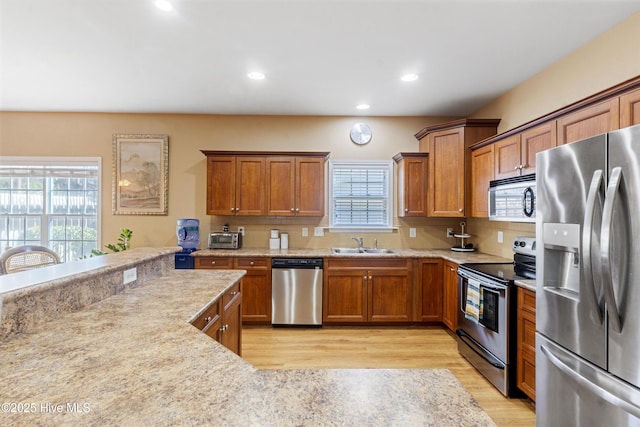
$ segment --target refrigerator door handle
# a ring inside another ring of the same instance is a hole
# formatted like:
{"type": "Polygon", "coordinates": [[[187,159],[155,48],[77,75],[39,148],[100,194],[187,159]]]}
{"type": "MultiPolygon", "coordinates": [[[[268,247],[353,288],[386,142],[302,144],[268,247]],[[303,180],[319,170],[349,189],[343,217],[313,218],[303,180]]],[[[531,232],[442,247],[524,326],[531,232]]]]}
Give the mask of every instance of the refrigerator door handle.
{"type": "Polygon", "coordinates": [[[544,345],[540,345],[540,350],[552,364],[580,387],[588,390],[602,399],[636,417],[640,419],[640,407],[633,402],[630,402],[618,396],[599,386],[583,376],[578,371],[577,366],[572,366],[571,361],[563,360],[554,354],[551,349],[547,349],[544,345]]]}
{"type": "Polygon", "coordinates": [[[603,289],[610,323],[616,333],[621,333],[621,321],[614,295],[612,280],[612,262],[610,254],[612,228],[613,226],[613,210],[620,185],[623,178],[621,167],[615,167],[612,171],[606,195],[603,211],[603,217],[601,231],[601,252],[603,289]]]}
{"type": "Polygon", "coordinates": [[[595,286],[595,281],[594,277],[600,277],[601,266],[597,257],[593,266],[592,262],[592,243],[594,223],[594,213],[598,201],[601,200],[600,195],[604,193],[603,182],[603,171],[599,169],[594,172],[588,194],[586,205],[583,228],[582,263],[584,267],[585,283],[585,289],[587,296],[587,302],[592,308],[590,312],[594,321],[598,324],[603,324],[603,313],[599,306],[595,286]]]}

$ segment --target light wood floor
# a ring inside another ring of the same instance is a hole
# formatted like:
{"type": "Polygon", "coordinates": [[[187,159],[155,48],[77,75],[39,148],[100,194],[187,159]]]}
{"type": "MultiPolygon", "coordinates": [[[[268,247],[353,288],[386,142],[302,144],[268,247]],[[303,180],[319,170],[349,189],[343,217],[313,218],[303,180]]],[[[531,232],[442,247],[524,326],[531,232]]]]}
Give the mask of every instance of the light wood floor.
{"type": "Polygon", "coordinates": [[[320,329],[255,327],[244,326],[242,341],[242,357],[259,369],[370,368],[421,368],[428,369],[445,368],[450,370],[496,423],[499,427],[526,426],[535,426],[535,409],[531,401],[524,399],[507,399],[479,374],[457,351],[457,345],[452,334],[442,327],[408,328],[324,328],[320,329]]]}

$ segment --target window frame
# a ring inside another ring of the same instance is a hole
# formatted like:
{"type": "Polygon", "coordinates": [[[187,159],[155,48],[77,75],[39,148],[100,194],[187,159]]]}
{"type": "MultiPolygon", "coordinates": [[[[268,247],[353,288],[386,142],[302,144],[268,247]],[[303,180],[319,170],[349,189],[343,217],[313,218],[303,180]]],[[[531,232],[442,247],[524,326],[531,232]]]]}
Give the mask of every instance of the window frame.
{"type": "Polygon", "coordinates": [[[328,194],[329,210],[329,232],[391,232],[396,228],[393,223],[394,213],[394,170],[393,161],[389,160],[329,160],[329,190],[328,194]],[[386,189],[387,195],[386,199],[387,209],[385,220],[386,224],[382,225],[340,225],[334,224],[334,169],[385,169],[388,177],[386,189]]]}
{"type": "MultiPolygon", "coordinates": [[[[97,166],[96,180],[97,178],[96,191],[97,208],[95,213],[96,227],[96,244],[98,249],[102,247],[101,238],[102,196],[102,157],[75,157],[53,156],[0,156],[0,166],[72,166],[76,165],[81,166],[97,166]]],[[[79,215],[69,214],[62,214],[49,212],[47,207],[51,200],[53,188],[47,186],[47,184],[44,184],[44,189],[43,211],[39,214],[6,214],[10,217],[12,216],[19,217],[40,217],[40,244],[44,246],[49,246],[49,242],[52,238],[49,234],[49,222],[51,218],[60,217],[76,217],[79,215]]],[[[66,260],[64,254],[60,254],[61,259],[65,262],[75,261],[76,260],[66,260]]],[[[65,237],[64,242],[72,242],[77,240],[69,240],[65,237]]],[[[85,217],[81,213],[79,217],[85,217]]]]}

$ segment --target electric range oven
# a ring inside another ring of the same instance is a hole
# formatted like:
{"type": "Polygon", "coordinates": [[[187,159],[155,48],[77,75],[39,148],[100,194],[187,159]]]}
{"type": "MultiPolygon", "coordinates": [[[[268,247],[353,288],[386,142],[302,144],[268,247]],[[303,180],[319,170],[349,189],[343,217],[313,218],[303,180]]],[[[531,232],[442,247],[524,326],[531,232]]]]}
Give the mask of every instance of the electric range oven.
{"type": "Polygon", "coordinates": [[[456,332],[459,352],[505,396],[513,397],[522,395],[516,385],[516,374],[517,294],[514,282],[519,279],[535,278],[535,240],[528,238],[524,246],[518,245],[522,240],[514,242],[515,262],[509,263],[489,263],[461,264],[458,269],[458,328],[456,332]]]}

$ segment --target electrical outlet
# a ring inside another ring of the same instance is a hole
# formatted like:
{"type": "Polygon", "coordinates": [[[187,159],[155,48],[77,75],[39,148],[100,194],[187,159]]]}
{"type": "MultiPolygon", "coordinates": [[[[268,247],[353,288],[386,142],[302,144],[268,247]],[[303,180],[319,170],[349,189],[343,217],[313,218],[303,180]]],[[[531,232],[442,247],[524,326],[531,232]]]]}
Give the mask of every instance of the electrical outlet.
{"type": "Polygon", "coordinates": [[[497,234],[497,242],[499,243],[503,243],[503,233],[502,231],[498,231],[497,234]]]}
{"type": "Polygon", "coordinates": [[[322,227],[314,227],[314,236],[319,237],[325,236],[324,235],[324,228],[322,227]]]}
{"type": "Polygon", "coordinates": [[[456,237],[454,235],[454,229],[450,227],[448,227],[447,230],[447,236],[448,238],[452,238],[456,237]]]}
{"type": "Polygon", "coordinates": [[[126,284],[133,282],[137,280],[137,271],[136,267],[123,271],[123,283],[126,284]]]}
{"type": "Polygon", "coordinates": [[[304,237],[308,237],[308,229],[307,227],[303,227],[302,230],[302,236],[304,237]]]}
{"type": "Polygon", "coordinates": [[[410,228],[409,231],[409,237],[411,238],[415,238],[416,236],[416,228],[410,228]]]}
{"type": "Polygon", "coordinates": [[[245,227],[243,226],[239,226],[237,230],[243,237],[245,234],[245,227]]]}

